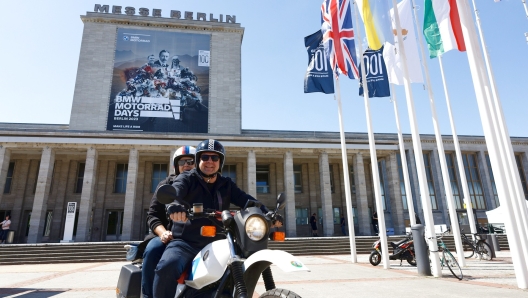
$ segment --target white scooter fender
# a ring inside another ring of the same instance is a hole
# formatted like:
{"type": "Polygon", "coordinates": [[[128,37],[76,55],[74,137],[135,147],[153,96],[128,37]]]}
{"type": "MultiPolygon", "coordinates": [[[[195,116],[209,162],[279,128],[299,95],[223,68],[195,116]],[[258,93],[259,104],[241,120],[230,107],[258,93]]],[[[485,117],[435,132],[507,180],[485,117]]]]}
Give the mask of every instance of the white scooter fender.
{"type": "Polygon", "coordinates": [[[253,293],[262,272],[272,264],[273,264],[286,272],[310,271],[299,259],[287,252],[279,250],[273,250],[265,249],[252,254],[244,263],[244,279],[246,282],[246,286],[248,293],[253,293]]]}

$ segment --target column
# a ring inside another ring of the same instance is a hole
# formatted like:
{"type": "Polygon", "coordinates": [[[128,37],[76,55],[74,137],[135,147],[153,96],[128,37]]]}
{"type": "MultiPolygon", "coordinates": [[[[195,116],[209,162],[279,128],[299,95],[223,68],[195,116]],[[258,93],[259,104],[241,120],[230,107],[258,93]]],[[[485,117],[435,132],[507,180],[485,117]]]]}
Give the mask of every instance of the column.
{"type": "Polygon", "coordinates": [[[86,242],[91,240],[90,230],[92,221],[91,217],[95,195],[95,189],[97,170],[98,151],[92,147],[87,150],[87,155],[85,165],[85,169],[83,179],[83,183],[80,203],[79,204],[79,215],[75,240],[78,242],[86,242]]]}
{"type": "Polygon", "coordinates": [[[368,210],[368,204],[366,184],[365,171],[363,160],[363,156],[361,152],[358,152],[353,160],[354,174],[355,183],[356,187],[356,199],[358,219],[358,235],[371,235],[371,219],[368,210]]]}
{"type": "Polygon", "coordinates": [[[331,192],[330,175],[329,166],[328,153],[324,151],[319,154],[319,161],[320,191],[322,207],[323,215],[323,236],[333,236],[334,232],[333,209],[331,192]]]}
{"type": "MultiPolygon", "coordinates": [[[[5,147],[1,145],[0,146],[0,203],[1,203],[5,185],[8,169],[9,168],[11,151],[5,147]]],[[[3,220],[6,218],[2,219],[3,220]]]]}
{"type": "Polygon", "coordinates": [[[494,209],[498,207],[495,201],[494,197],[494,193],[492,187],[490,172],[491,169],[488,166],[486,159],[486,154],[483,150],[479,151],[477,156],[479,161],[478,163],[480,171],[482,187],[484,192],[484,195],[486,199],[487,209],[490,210],[494,209]]]}
{"type": "Polygon", "coordinates": [[[38,177],[33,204],[30,222],[30,226],[27,243],[39,243],[41,240],[43,232],[45,219],[45,215],[47,208],[47,202],[51,185],[52,176],[55,158],[55,153],[53,149],[47,146],[43,149],[42,153],[38,177]]]}
{"type": "MultiPolygon", "coordinates": [[[[55,201],[53,212],[52,225],[49,237],[50,241],[58,241],[62,239],[63,233],[63,223],[65,222],[65,218],[63,216],[63,210],[65,206],[64,202],[66,195],[66,190],[69,189],[72,193],[74,190],[74,185],[77,184],[73,182],[76,177],[77,171],[75,171],[75,168],[69,157],[67,157],[61,161],[60,171],[58,171],[59,167],[58,168],[59,161],[57,161],[56,166],[57,170],[54,174],[55,179],[59,179],[57,184],[56,191],[54,191],[55,201]]],[[[76,166],[79,163],[75,163],[76,166]]]]}
{"type": "Polygon", "coordinates": [[[286,197],[285,217],[286,235],[288,237],[296,237],[296,223],[295,202],[294,181],[293,162],[292,151],[287,151],[284,156],[284,186],[286,197]]]}
{"type": "Polygon", "coordinates": [[[256,198],[257,197],[256,182],[256,156],[254,150],[249,150],[247,158],[247,190],[248,194],[256,198]]]}
{"type": "MultiPolygon", "coordinates": [[[[175,171],[173,157],[176,152],[178,148],[175,148],[170,151],[169,161],[169,165],[168,170],[169,168],[169,174],[171,174],[175,173],[175,171]]],[[[198,166],[198,161],[194,161],[196,162],[195,164],[197,168],[198,166]]]]}
{"type": "Polygon", "coordinates": [[[411,185],[413,193],[413,201],[415,208],[415,213],[421,218],[422,222],[425,222],[422,205],[422,202],[420,198],[420,192],[418,179],[414,152],[413,148],[408,148],[408,165],[410,180],[411,185]]]}
{"type": "Polygon", "coordinates": [[[391,209],[391,215],[395,230],[395,234],[405,234],[405,229],[404,212],[401,193],[400,184],[400,180],[398,168],[397,158],[396,154],[400,153],[396,151],[392,151],[386,160],[386,169],[387,179],[386,184],[388,184],[391,209]]]}
{"type": "Polygon", "coordinates": [[[445,185],[443,180],[442,171],[440,163],[440,158],[438,150],[435,148],[430,152],[432,172],[436,195],[437,206],[437,210],[442,212],[443,216],[443,220],[446,224],[450,222],[446,193],[447,193],[446,187],[451,187],[451,182],[449,185],[445,185]]]}
{"type": "Polygon", "coordinates": [[[121,237],[121,241],[128,241],[132,240],[133,228],[135,223],[134,219],[135,201],[137,189],[137,181],[139,162],[139,153],[137,149],[133,148],[130,150],[128,166],[127,179],[127,184],[126,189],[124,210],[123,215],[123,231],[121,237]]]}

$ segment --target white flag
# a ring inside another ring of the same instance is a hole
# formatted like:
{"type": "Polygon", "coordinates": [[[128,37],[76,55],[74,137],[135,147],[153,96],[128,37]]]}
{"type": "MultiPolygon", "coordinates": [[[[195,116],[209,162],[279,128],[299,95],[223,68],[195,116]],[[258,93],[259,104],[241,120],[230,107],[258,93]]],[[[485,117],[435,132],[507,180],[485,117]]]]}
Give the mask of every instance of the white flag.
{"type": "MultiPolygon", "coordinates": [[[[408,0],[404,0],[398,4],[398,9],[402,34],[409,73],[409,78],[411,83],[423,83],[423,79],[418,51],[410,1],[408,0]]],[[[403,64],[399,53],[397,40],[396,29],[393,29],[395,44],[394,46],[386,42],[383,55],[387,69],[390,83],[398,85],[404,85],[403,74],[403,64]]],[[[396,28],[394,17],[394,10],[391,9],[392,28],[396,28]]]]}

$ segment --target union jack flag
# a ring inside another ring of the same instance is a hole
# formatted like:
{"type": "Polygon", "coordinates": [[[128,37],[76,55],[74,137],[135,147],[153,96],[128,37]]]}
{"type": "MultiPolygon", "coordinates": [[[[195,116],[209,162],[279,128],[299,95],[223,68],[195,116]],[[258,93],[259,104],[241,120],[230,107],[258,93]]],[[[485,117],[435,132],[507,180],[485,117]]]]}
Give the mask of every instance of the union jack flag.
{"type": "Polygon", "coordinates": [[[334,72],[339,69],[342,74],[346,75],[351,79],[355,79],[359,78],[354,40],[355,36],[352,22],[350,0],[324,0],[321,9],[323,41],[325,48],[326,57],[330,58],[330,63],[334,72]]]}

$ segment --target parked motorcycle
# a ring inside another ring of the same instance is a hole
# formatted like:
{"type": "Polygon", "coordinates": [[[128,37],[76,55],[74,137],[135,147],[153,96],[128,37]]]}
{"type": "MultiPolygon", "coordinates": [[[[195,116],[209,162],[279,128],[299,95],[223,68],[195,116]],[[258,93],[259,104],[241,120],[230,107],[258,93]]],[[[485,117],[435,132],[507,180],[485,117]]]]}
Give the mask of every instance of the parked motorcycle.
{"type": "MultiPolygon", "coordinates": [[[[275,241],[284,241],[284,232],[275,232],[269,237],[271,222],[281,217],[277,212],[285,207],[285,196],[281,193],[277,199],[277,204],[274,211],[265,215],[260,211],[261,202],[249,201],[244,208],[236,212],[225,210],[221,212],[212,210],[202,210],[201,205],[190,206],[185,202],[176,202],[188,209],[188,220],[203,218],[210,219],[212,226],[202,227],[202,236],[226,235],[226,239],[214,241],[203,248],[196,256],[191,264],[192,272],[186,272],[179,278],[176,294],[176,298],[195,297],[232,297],[243,298],[252,296],[258,281],[261,275],[264,282],[266,292],[258,297],[263,298],[283,297],[292,298],[301,298],[297,293],[284,289],[276,288],[270,267],[271,263],[286,272],[309,271],[307,267],[294,256],[284,251],[267,249],[269,238],[275,241]]],[[[162,203],[171,205],[175,199],[175,189],[169,185],[163,185],[157,191],[157,199],[162,203]]],[[[134,296],[121,293],[118,282],[117,294],[118,298],[134,296]]]]}
{"type": "MultiPolygon", "coordinates": [[[[391,260],[400,260],[400,265],[403,260],[406,260],[411,266],[416,266],[416,261],[414,247],[412,238],[412,234],[407,234],[405,238],[397,242],[390,242],[391,247],[392,245],[393,251],[389,258],[391,260]]],[[[373,248],[374,250],[370,253],[369,261],[373,266],[377,266],[381,261],[381,252],[382,252],[380,240],[374,241],[373,248]]]]}

